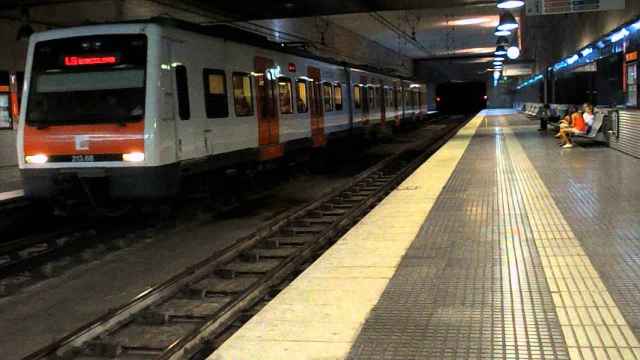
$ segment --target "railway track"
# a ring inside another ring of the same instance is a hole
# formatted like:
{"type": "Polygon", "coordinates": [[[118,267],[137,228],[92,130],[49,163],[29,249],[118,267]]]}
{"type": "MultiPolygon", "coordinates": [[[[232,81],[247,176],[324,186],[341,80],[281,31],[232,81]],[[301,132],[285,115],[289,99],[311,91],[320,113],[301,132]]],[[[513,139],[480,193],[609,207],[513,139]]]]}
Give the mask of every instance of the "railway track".
{"type": "Polygon", "coordinates": [[[163,283],[141,294],[130,302],[85,325],[55,342],[25,357],[29,360],[44,359],[184,359],[204,356],[214,349],[245,321],[323,252],[451,137],[466,122],[446,127],[438,141],[387,158],[355,177],[346,185],[315,201],[282,214],[257,231],[185,270],[163,283]]]}
{"type": "Polygon", "coordinates": [[[132,238],[146,238],[152,226],[147,223],[125,226],[106,221],[101,223],[87,221],[80,224],[67,224],[52,232],[44,234],[35,234],[0,244],[0,297],[10,295],[25,287],[32,285],[40,281],[57,275],[68,269],[101,256],[111,251],[124,248],[130,245],[132,238]]]}

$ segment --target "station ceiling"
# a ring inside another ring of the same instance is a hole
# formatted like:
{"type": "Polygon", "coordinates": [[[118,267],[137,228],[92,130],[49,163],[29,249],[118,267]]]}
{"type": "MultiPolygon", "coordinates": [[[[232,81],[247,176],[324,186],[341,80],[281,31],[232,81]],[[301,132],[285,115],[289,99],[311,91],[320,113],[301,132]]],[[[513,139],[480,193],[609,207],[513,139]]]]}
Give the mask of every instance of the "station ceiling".
{"type": "MultiPolygon", "coordinates": [[[[133,0],[140,3],[144,1],[146,5],[137,7],[138,16],[168,14],[190,21],[212,23],[225,21],[259,23],[262,27],[271,28],[276,35],[283,21],[277,19],[314,17],[345,28],[410,58],[417,59],[486,59],[496,47],[493,31],[499,20],[495,0],[292,0],[253,1],[241,0],[210,1],[206,0],[133,0]]],[[[43,5],[91,2],[88,0],[1,0],[0,11],[16,11],[21,8],[37,8],[43,5]]],[[[478,69],[486,65],[478,63],[478,69]]]]}

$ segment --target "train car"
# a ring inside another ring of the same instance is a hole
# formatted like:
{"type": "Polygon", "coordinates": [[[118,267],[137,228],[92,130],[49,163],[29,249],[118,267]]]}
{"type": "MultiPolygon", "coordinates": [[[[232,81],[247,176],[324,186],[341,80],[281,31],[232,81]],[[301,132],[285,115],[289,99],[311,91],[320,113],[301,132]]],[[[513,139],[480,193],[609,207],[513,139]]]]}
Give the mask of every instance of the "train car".
{"type": "MultiPolygon", "coordinates": [[[[384,86],[402,84],[403,94],[414,85],[406,80],[359,69],[349,65],[291,51],[254,36],[193,25],[151,21],[87,26],[36,33],[31,37],[28,51],[25,93],[22,104],[18,133],[18,158],[26,197],[51,198],[65,191],[99,191],[114,199],[159,198],[175,196],[185,174],[227,168],[236,165],[276,160],[290,153],[326,146],[333,139],[364,132],[372,126],[380,126],[386,120],[384,86]]],[[[414,100],[405,101],[395,96],[393,116],[398,123],[411,111],[407,106],[414,100]]]]}

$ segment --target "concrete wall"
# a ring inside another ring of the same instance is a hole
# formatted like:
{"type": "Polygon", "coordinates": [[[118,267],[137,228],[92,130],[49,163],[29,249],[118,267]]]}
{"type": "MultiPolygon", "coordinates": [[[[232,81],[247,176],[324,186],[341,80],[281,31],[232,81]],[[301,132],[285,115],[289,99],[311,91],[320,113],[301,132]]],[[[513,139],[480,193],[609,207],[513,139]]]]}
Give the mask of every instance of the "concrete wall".
{"type": "Polygon", "coordinates": [[[487,108],[491,109],[506,108],[510,108],[513,106],[514,96],[514,91],[513,93],[511,82],[499,82],[497,86],[494,86],[493,81],[487,81],[486,85],[487,87],[487,108]]]}
{"type": "Polygon", "coordinates": [[[562,15],[529,16],[524,18],[524,57],[535,60],[536,66],[536,72],[540,72],[547,66],[569,56],[579,49],[590,43],[595,41],[605,34],[622,24],[640,16],[640,0],[626,0],[626,10],[593,12],[562,15]]]}

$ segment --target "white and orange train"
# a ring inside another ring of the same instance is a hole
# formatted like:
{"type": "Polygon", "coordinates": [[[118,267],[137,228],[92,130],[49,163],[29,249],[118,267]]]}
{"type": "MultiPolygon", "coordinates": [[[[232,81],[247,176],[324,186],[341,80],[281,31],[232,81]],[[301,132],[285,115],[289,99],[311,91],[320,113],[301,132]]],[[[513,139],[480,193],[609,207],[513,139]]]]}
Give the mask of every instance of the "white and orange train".
{"type": "Polygon", "coordinates": [[[411,81],[304,54],[242,32],[235,32],[223,27],[209,27],[155,20],[146,22],[95,25],[35,33],[30,40],[18,135],[18,156],[26,197],[52,198],[59,190],[79,181],[98,181],[112,198],[152,198],[172,196],[177,193],[183,175],[196,169],[213,170],[254,162],[270,161],[300,150],[326,146],[333,138],[360,132],[376,127],[388,127],[423,116],[427,112],[425,84],[411,81]]]}

